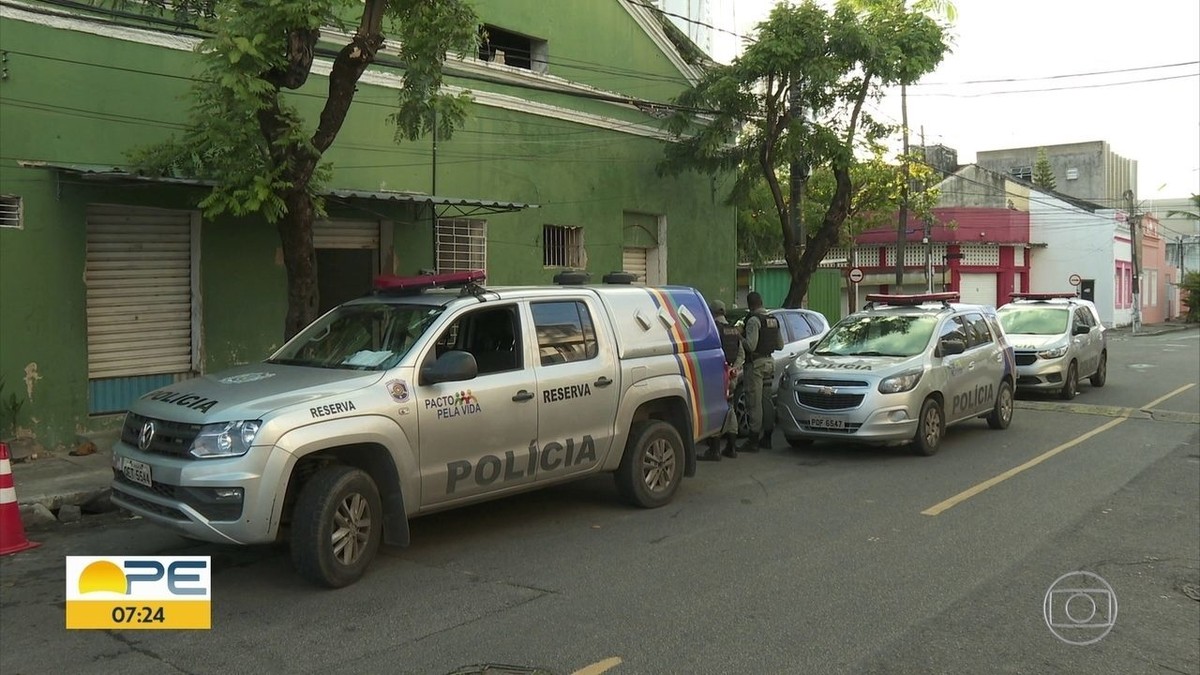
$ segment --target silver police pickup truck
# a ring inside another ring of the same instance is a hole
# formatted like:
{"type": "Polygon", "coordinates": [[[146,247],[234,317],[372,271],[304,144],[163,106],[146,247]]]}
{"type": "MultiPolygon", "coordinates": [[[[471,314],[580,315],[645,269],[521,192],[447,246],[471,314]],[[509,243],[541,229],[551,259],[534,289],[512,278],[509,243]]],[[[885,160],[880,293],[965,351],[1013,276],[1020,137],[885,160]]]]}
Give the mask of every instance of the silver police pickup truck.
{"type": "Polygon", "coordinates": [[[407,545],[410,518],[602,472],[613,472],[622,497],[634,505],[651,508],[669,503],[684,477],[695,473],[695,443],[718,432],[726,413],[724,360],[715,324],[699,291],[684,286],[648,288],[629,285],[630,275],[606,275],[604,285],[580,285],[577,276],[556,287],[484,288],[481,273],[460,273],[406,278],[380,277],[376,294],[343,304],[315,321],[265,361],[181,383],[146,394],[130,408],[113,455],[113,501],[121,507],[193,538],[223,543],[258,544],[289,537],[293,563],[304,578],[334,588],[355,582],[364,572],[381,542],[407,545]]]}

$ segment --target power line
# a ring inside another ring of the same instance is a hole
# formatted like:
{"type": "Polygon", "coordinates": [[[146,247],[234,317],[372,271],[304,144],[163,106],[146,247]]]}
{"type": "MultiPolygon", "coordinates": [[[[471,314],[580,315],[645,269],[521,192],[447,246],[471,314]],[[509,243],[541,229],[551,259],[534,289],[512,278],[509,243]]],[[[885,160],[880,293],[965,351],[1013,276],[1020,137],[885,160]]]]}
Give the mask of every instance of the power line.
{"type": "Polygon", "coordinates": [[[911,86],[951,86],[1031,81],[1060,79],[1119,73],[1134,72],[1169,68],[1200,64],[1200,60],[1175,63],[1098,71],[1020,78],[1005,78],[974,80],[958,82],[919,82],[911,86]]]}
{"type": "Polygon", "coordinates": [[[1008,90],[976,93],[969,94],[933,93],[914,93],[909,96],[963,98],[972,98],[1024,93],[1036,93],[1075,90],[1140,84],[1190,78],[1200,78],[1200,73],[1194,73],[1181,75],[1116,82],[1033,89],[1008,90]]]}
{"type": "Polygon", "coordinates": [[[682,15],[666,11],[654,5],[634,0],[626,0],[629,4],[639,6],[653,10],[663,15],[679,19],[692,24],[704,27],[731,35],[745,41],[752,41],[752,39],[741,35],[735,32],[682,15]]]}

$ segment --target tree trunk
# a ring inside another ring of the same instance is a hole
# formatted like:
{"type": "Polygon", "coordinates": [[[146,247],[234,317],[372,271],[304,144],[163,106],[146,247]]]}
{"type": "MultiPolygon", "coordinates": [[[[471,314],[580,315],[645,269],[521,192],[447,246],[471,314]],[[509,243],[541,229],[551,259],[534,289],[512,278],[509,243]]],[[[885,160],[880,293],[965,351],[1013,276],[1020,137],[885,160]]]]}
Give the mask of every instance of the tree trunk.
{"type": "Polygon", "coordinates": [[[836,245],[845,220],[849,215],[852,186],[848,166],[840,166],[834,165],[833,170],[836,185],[834,193],[819,230],[809,240],[802,254],[797,244],[791,245],[784,251],[791,279],[788,293],[782,305],[787,308],[800,307],[807,292],[811,276],[818,268],[830,248],[836,245]]]}
{"type": "Polygon", "coordinates": [[[276,224],[281,242],[287,280],[287,311],[285,321],[285,339],[289,339],[318,317],[318,302],[317,269],[313,230],[315,212],[312,197],[303,190],[293,190],[286,195],[287,211],[276,224]]]}

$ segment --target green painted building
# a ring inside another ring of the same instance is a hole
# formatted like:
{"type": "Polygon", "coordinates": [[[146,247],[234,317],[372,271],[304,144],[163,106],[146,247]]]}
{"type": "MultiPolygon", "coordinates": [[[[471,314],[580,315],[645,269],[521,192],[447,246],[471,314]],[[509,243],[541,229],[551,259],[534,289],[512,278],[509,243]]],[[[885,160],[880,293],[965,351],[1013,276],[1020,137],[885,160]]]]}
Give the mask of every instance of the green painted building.
{"type": "MultiPolygon", "coordinates": [[[[72,443],[78,433],[113,425],[129,401],[153,387],[262,358],[282,342],[286,295],[284,271],[276,229],[257,217],[207,219],[196,208],[208,187],[185,179],[151,180],[128,174],[128,152],[183,130],[189,85],[196,72],[196,30],[167,21],[35,2],[0,6],[4,77],[0,81],[0,374],[4,379],[0,439],[16,432],[49,447],[72,443]],[[14,423],[9,399],[21,404],[14,423]]],[[[710,297],[733,299],[735,288],[734,212],[722,203],[723,186],[704,176],[659,177],[655,170],[667,141],[657,112],[698,75],[652,9],[628,0],[593,0],[550,9],[540,0],[479,1],[476,8],[491,40],[480,52],[451,61],[447,86],[471,91],[475,101],[465,126],[450,139],[396,144],[388,120],[400,81],[397,69],[383,64],[364,74],[346,123],[326,158],[334,164],[326,218],[315,228],[323,309],[367,291],[376,273],[485,268],[492,284],[547,283],[562,268],[637,271],[643,282],[693,285],[710,297]]],[[[290,96],[306,115],[318,115],[329,61],[318,56],[308,85],[290,96]]]]}

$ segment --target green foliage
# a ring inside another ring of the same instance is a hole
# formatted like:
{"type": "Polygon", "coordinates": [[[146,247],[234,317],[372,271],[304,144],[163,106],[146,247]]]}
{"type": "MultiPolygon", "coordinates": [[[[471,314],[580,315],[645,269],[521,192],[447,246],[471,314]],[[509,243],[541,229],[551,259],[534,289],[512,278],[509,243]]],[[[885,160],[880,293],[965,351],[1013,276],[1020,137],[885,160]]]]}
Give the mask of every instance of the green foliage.
{"type": "Polygon", "coordinates": [[[1200,323],[1200,271],[1193,271],[1185,274],[1179,286],[1181,290],[1185,295],[1184,299],[1188,306],[1186,317],[1187,323],[1200,323]]]}
{"type": "Polygon", "coordinates": [[[1190,198],[1194,209],[1193,211],[1171,210],[1167,212],[1167,217],[1181,217],[1193,220],[1200,220],[1200,195],[1194,193],[1190,198]]]}
{"type": "MultiPolygon", "coordinates": [[[[730,198],[750,209],[746,217],[756,222],[774,216],[793,281],[789,299],[794,302],[807,288],[807,280],[828,248],[848,234],[844,224],[854,210],[856,198],[873,203],[888,190],[882,185],[865,187],[859,155],[877,156],[881,141],[894,130],[872,114],[867,102],[880,100],[887,85],[910,84],[935,68],[948,49],[945,28],[921,9],[908,10],[901,0],[842,0],[830,11],[814,0],[775,6],[768,19],[757,27],[757,38],[733,64],[712,66],[698,84],[675,99],[682,110],[668,120],[668,129],[678,141],[669,146],[659,170],[665,173],[692,171],[713,174],[732,173],[736,178],[730,198]],[[813,169],[807,192],[815,213],[806,206],[806,222],[817,228],[802,257],[788,222],[788,198],[780,177],[792,160],[800,157],[813,169]],[[798,80],[798,109],[792,110],[793,74],[798,80]],[[752,205],[763,200],[758,182],[765,182],[769,203],[752,205]]],[[[761,238],[760,228],[747,228],[748,233],[761,238]]],[[[872,208],[860,208],[861,215],[879,212],[872,208]]],[[[754,244],[756,250],[767,251],[767,245],[754,244]]]]}
{"type": "Polygon", "coordinates": [[[3,399],[4,381],[0,376],[0,427],[7,429],[9,438],[15,437],[17,432],[19,421],[20,411],[26,401],[23,397],[19,398],[16,393],[11,393],[7,400],[3,399]]]}
{"type": "Polygon", "coordinates": [[[1051,190],[1056,189],[1056,180],[1046,152],[1045,148],[1039,148],[1037,155],[1035,164],[1032,171],[1032,182],[1036,185],[1051,190]]]}

